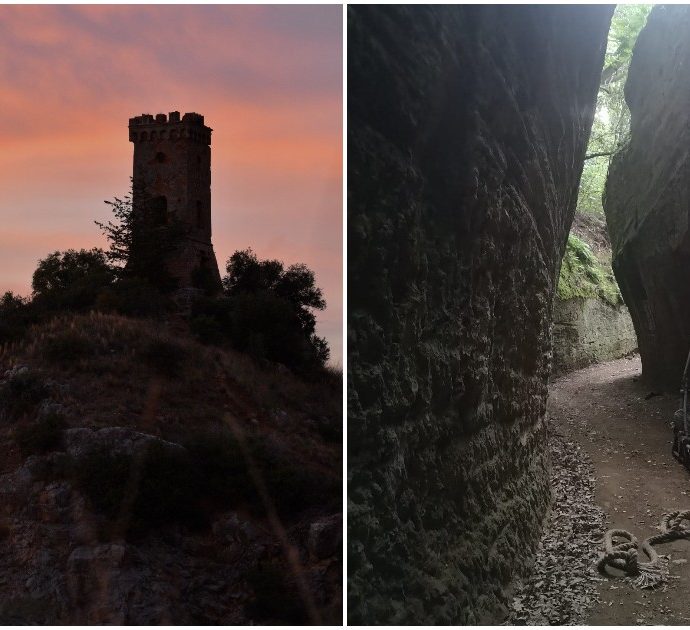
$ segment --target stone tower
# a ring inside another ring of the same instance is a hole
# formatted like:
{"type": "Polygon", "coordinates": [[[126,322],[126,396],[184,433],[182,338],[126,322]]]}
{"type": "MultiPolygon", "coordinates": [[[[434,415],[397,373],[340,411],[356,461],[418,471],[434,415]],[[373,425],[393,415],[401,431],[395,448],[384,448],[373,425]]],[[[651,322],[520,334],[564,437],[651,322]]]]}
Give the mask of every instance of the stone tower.
{"type": "Polygon", "coordinates": [[[180,220],[187,228],[187,235],[179,251],[171,256],[168,265],[171,275],[178,280],[180,289],[194,286],[197,269],[206,269],[208,277],[220,287],[220,275],[211,240],[211,128],[205,126],[203,116],[196,113],[186,113],[181,118],[179,112],[171,112],[168,117],[165,113],[155,115],[145,114],[129,119],[129,139],[134,145],[133,169],[134,191],[134,207],[142,208],[144,203],[166,222],[172,219],[180,220]]]}

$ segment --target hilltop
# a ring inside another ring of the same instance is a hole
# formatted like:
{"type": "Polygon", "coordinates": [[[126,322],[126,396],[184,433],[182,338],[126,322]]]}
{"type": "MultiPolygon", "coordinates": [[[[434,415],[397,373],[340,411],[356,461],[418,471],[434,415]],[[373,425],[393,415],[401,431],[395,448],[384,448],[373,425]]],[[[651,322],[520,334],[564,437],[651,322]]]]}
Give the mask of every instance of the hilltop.
{"type": "Polygon", "coordinates": [[[5,624],[221,624],[334,622],[340,619],[342,567],[342,383],[328,371],[315,382],[307,382],[280,365],[259,361],[225,348],[204,346],[181,329],[116,314],[61,315],[32,328],[22,339],[0,351],[0,494],[3,498],[0,531],[4,544],[0,559],[0,621],[5,624]]]}

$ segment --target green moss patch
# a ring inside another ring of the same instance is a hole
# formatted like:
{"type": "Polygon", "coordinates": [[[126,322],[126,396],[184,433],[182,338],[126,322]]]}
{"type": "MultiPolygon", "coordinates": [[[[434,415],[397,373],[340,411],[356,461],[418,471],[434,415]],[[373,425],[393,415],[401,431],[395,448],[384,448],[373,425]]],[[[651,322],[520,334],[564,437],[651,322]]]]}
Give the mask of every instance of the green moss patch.
{"type": "Polygon", "coordinates": [[[614,306],[619,305],[623,303],[619,290],[610,265],[601,261],[594,253],[587,243],[575,235],[570,233],[568,239],[559,277],[557,296],[562,300],[581,298],[598,298],[614,306]]]}

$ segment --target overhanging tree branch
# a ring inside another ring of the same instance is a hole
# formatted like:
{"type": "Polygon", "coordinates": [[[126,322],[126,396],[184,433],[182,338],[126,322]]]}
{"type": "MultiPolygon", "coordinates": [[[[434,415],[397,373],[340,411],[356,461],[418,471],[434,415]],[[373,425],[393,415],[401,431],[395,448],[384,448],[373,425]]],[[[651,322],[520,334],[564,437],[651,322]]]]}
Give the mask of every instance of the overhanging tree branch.
{"type": "Polygon", "coordinates": [[[614,154],[616,152],[612,151],[607,151],[609,152],[600,152],[587,155],[586,155],[584,159],[587,160],[599,157],[606,156],[610,156],[614,154]]]}

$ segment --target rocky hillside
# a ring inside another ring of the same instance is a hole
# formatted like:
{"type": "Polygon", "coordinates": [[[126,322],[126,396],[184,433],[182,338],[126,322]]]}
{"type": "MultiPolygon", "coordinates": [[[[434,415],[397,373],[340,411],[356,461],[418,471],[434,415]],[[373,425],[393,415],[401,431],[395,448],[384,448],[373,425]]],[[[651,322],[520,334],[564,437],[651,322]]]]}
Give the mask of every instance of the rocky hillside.
{"type": "Polygon", "coordinates": [[[595,363],[622,357],[636,350],[637,342],[631,318],[621,296],[611,268],[611,249],[604,218],[593,214],[576,213],[561,266],[553,317],[553,374],[557,375],[595,363]]]}
{"type": "Polygon", "coordinates": [[[612,6],[382,6],[356,6],[348,8],[348,291],[349,607],[351,624],[406,623],[468,624],[499,619],[511,579],[530,563],[550,496],[544,419],[551,348],[551,318],[558,270],[572,219],[599,82],[612,6]]]}
{"type": "Polygon", "coordinates": [[[142,321],[96,314],[61,318],[34,330],[25,341],[0,353],[0,538],[0,623],[9,624],[239,624],[339,622],[341,611],[341,400],[339,383],[306,384],[278,368],[261,368],[246,357],[200,345],[142,321]]]}
{"type": "Polygon", "coordinates": [[[688,152],[690,133],[688,101],[690,97],[690,8],[686,5],[657,5],[652,10],[634,48],[625,89],[626,100],[631,114],[631,135],[628,147],[613,159],[606,186],[604,207],[613,243],[613,266],[621,291],[630,310],[638,337],[644,377],[650,387],[671,391],[677,390],[690,344],[688,317],[690,310],[690,286],[687,275],[690,264],[690,217],[688,211],[690,158],[688,152]]]}

